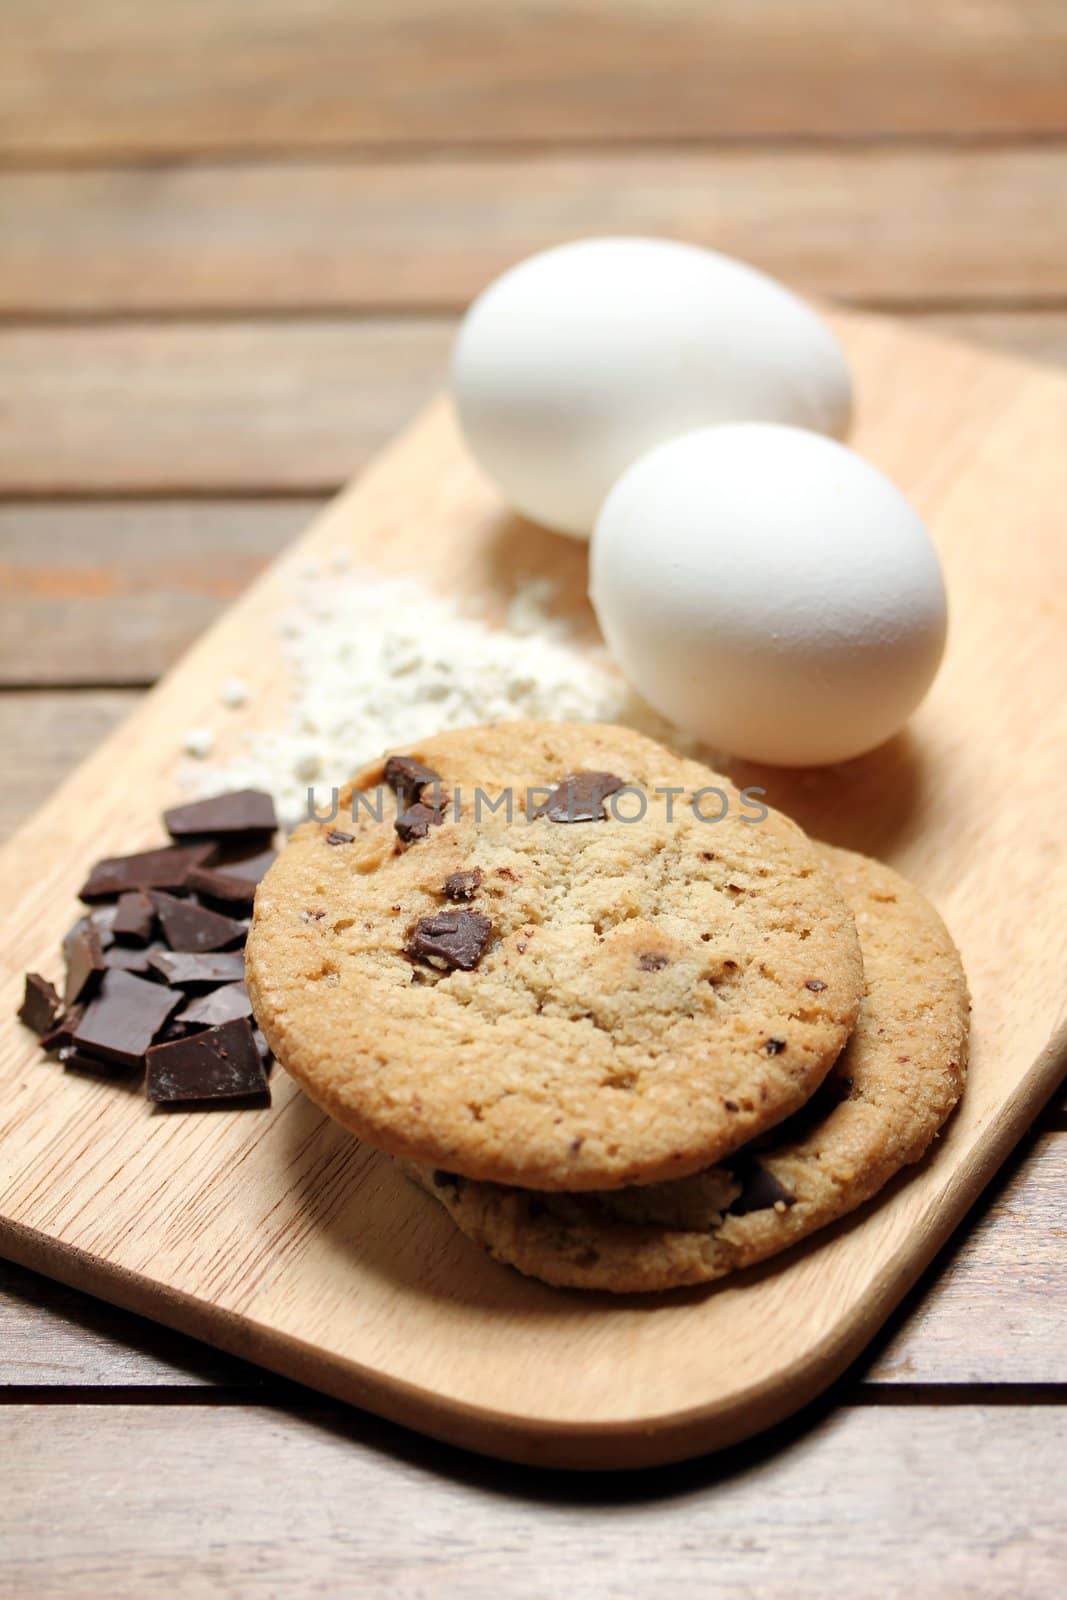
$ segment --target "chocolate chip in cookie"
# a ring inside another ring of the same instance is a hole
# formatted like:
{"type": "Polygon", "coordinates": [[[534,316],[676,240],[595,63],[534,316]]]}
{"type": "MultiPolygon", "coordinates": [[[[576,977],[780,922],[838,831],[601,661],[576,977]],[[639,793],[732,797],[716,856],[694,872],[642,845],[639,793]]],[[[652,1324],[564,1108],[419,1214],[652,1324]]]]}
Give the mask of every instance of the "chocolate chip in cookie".
{"type": "Polygon", "coordinates": [[[535,817],[546,816],[548,820],[559,823],[572,823],[605,820],[604,800],[624,787],[623,780],[611,773],[601,771],[576,772],[559,780],[546,801],[533,812],[535,817]]]}
{"type": "Polygon", "coordinates": [[[394,824],[395,830],[402,842],[410,844],[426,837],[431,826],[439,826],[444,820],[444,812],[428,806],[421,802],[416,802],[399,815],[394,824]]]}
{"type": "Polygon", "coordinates": [[[473,970],[481,959],[492,931],[492,924],[489,918],[473,912],[452,913],[444,912],[418,920],[411,932],[404,951],[411,958],[424,960],[444,970],[457,968],[466,971],[473,970]]]}
{"type": "Polygon", "coordinates": [[[454,902],[471,901],[483,882],[483,874],[479,868],[450,873],[442,885],[441,893],[447,899],[454,902]]]}
{"type": "Polygon", "coordinates": [[[421,798],[423,788],[429,784],[440,782],[440,774],[412,757],[393,756],[387,760],[384,771],[385,782],[396,793],[399,805],[405,810],[421,798]]]}

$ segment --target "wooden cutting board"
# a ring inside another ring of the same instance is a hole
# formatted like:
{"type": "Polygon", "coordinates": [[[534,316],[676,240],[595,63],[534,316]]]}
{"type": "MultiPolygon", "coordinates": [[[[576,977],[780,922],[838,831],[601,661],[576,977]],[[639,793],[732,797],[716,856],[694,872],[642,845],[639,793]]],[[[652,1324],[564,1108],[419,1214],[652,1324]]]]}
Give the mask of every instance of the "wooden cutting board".
{"type": "Polygon", "coordinates": [[[572,1467],[628,1467],[676,1459],[738,1441],[803,1405],[845,1368],[926,1266],[1056,1085],[1062,1071],[1067,904],[1062,815],[1067,739],[1063,613],[1067,582],[1067,382],[1056,375],[868,318],[835,316],[857,374],[860,413],[852,442],[910,493],[930,522],[945,563],[951,604],[950,650],[935,688],[908,732],[877,753],[838,769],[791,773],[738,765],[737,781],[765,783],[771,799],[824,839],[879,855],[911,874],[942,909],[962,949],[974,993],[973,1066],[965,1103],[931,1159],[876,1204],[786,1258],[705,1291],[631,1300],[554,1291],[489,1262],[381,1158],[329,1122],[277,1070],[270,1112],[154,1113],[138,1093],[64,1074],[13,1019],[26,967],[57,974],[59,939],[75,915],[75,891],[92,859],[158,840],[158,811],[176,797],[180,737],[190,725],[215,725],[223,753],[240,739],[248,718],[218,708],[217,685],[233,673],[254,683],[253,717],[280,717],[287,692],[275,632],[295,574],[306,562],[340,554],[474,597],[497,615],[519,573],[546,572],[560,581],[560,607],[594,637],[584,600],[585,550],[507,515],[464,454],[444,404],[433,405],[316,523],[0,853],[4,924],[0,952],[0,1250],[11,1258],[433,1435],[507,1458],[572,1467]]]}

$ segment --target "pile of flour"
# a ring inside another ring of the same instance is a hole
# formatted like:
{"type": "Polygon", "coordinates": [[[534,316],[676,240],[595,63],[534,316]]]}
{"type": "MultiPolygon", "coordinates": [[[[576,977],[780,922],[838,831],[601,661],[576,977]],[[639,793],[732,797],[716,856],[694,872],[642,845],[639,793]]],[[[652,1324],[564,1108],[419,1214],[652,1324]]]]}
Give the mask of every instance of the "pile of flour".
{"type": "MultiPolygon", "coordinates": [[[[280,643],[287,656],[293,693],[284,721],[270,730],[251,733],[241,754],[224,766],[210,765],[211,739],[195,729],[186,736],[186,751],[199,759],[185,771],[191,788],[201,794],[248,786],[272,791],[281,817],[291,824],[306,814],[309,788],[320,806],[359,767],[385,751],[458,726],[521,718],[617,722],[678,745],[677,733],[629,690],[602,650],[579,649],[567,625],[551,615],[553,584],[539,577],[522,582],[512,597],[504,628],[491,628],[454,602],[407,579],[389,579],[365,571],[308,567],[299,579],[291,611],[280,619],[280,643]]],[[[244,703],[243,684],[229,680],[219,688],[220,699],[230,707],[244,703]]]]}

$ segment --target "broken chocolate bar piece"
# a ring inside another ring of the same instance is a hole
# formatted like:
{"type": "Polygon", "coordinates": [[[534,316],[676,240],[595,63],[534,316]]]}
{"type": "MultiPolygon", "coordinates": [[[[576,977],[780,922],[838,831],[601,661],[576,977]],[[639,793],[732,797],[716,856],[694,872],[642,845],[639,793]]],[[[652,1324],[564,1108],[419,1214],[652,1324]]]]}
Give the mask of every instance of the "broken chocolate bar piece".
{"type": "Polygon", "coordinates": [[[237,907],[248,909],[252,907],[256,888],[276,858],[276,851],[270,849],[248,854],[226,855],[207,866],[195,868],[189,875],[188,887],[193,890],[214,900],[237,907]]]}
{"type": "Polygon", "coordinates": [[[127,1066],[79,1051],[75,1045],[59,1049],[59,1060],[65,1071],[87,1076],[114,1079],[125,1075],[128,1070],[127,1066]]]}
{"type": "Polygon", "coordinates": [[[109,970],[103,976],[98,994],[89,1005],[74,1033],[74,1043],[78,1051],[133,1068],[139,1065],[155,1036],[181,1002],[181,995],[160,985],[120,970],[109,970]]]}
{"type": "Polygon", "coordinates": [[[41,1048],[47,1053],[52,1053],[73,1045],[74,1033],[84,1014],[85,1006],[75,1005],[59,1016],[51,1029],[40,1037],[41,1048]]]}
{"type": "Polygon", "coordinates": [[[278,827],[273,799],[269,793],[252,789],[225,793],[200,801],[174,807],[164,812],[163,821],[172,838],[180,841],[208,836],[218,839],[252,835],[272,835],[278,827]]]}
{"type": "Polygon", "coordinates": [[[114,939],[119,942],[145,945],[150,941],[155,924],[155,910],[149,896],[142,891],[136,890],[122,894],[113,910],[111,929],[114,939]]]}
{"type": "Polygon", "coordinates": [[[489,918],[474,912],[441,912],[434,916],[420,919],[410,933],[404,951],[409,957],[424,960],[441,969],[473,970],[479,963],[492,932],[492,924],[489,918]]]}
{"type": "Polygon", "coordinates": [[[751,1212],[773,1208],[780,1204],[790,1208],[795,1202],[796,1196],[765,1167],[753,1160],[733,1169],[733,1176],[741,1185],[741,1192],[731,1203],[728,1209],[730,1214],[741,1216],[751,1212]]]}
{"type": "Polygon", "coordinates": [[[394,823],[395,832],[404,843],[412,843],[426,837],[430,827],[440,825],[444,820],[444,812],[417,801],[397,817],[394,823]]]}
{"type": "Polygon", "coordinates": [[[52,983],[36,973],[30,971],[25,977],[24,999],[17,1013],[19,1019],[40,1037],[49,1034],[55,1026],[62,1012],[62,1007],[59,995],[52,983]]]}
{"type": "Polygon", "coordinates": [[[243,924],[201,906],[196,901],[177,898],[164,892],[152,891],[150,897],[168,944],[173,951],[204,953],[221,949],[244,941],[246,930],[243,924]]]}
{"type": "Polygon", "coordinates": [[[78,894],[84,902],[113,898],[129,891],[154,889],[173,890],[187,887],[190,872],[207,862],[216,850],[214,843],[205,842],[180,846],[176,845],[116,858],[106,858],[95,864],[78,894]]]}
{"type": "Polygon", "coordinates": [[[93,990],[99,977],[106,969],[105,959],[99,934],[89,919],[80,919],[64,940],[64,952],[68,963],[64,989],[64,1005],[70,1006],[93,990]]]}
{"type": "Polygon", "coordinates": [[[533,811],[534,817],[546,816],[548,820],[559,823],[573,823],[605,820],[604,800],[625,786],[623,780],[608,772],[590,771],[568,775],[557,783],[546,801],[533,811]]]}
{"type": "Polygon", "coordinates": [[[158,975],[151,965],[151,958],[159,952],[167,950],[167,946],[161,942],[156,941],[146,946],[126,946],[116,943],[104,953],[105,967],[151,976],[154,980],[158,975]]]}
{"type": "Polygon", "coordinates": [[[474,898],[483,881],[483,875],[480,869],[475,869],[457,871],[448,875],[442,886],[441,892],[444,897],[454,902],[470,901],[474,898]]]}
{"type": "Polygon", "coordinates": [[[183,988],[215,987],[221,984],[243,980],[245,967],[242,951],[228,952],[192,953],[161,950],[149,956],[149,965],[172,987],[183,988]]]}
{"type": "Polygon", "coordinates": [[[387,760],[384,770],[385,783],[396,792],[399,807],[406,809],[413,803],[420,800],[422,791],[426,785],[440,783],[440,775],[413,757],[394,756],[387,760]]]}
{"type": "Polygon", "coordinates": [[[216,989],[193,1000],[180,1011],[174,1020],[177,1024],[214,1027],[252,1014],[252,1006],[244,982],[235,982],[216,989]]]}
{"type": "Polygon", "coordinates": [[[147,1099],[160,1104],[173,1103],[195,1105],[264,1097],[269,1094],[269,1084],[250,1024],[246,1018],[241,1018],[179,1040],[154,1046],[148,1051],[146,1089],[147,1099]]]}

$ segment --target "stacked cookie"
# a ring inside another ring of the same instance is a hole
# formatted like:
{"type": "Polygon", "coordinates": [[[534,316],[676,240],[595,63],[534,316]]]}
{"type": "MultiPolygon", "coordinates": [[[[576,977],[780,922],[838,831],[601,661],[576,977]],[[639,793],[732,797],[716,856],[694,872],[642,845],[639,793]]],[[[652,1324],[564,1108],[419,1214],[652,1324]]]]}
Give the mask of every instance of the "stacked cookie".
{"type": "Polygon", "coordinates": [[[815,846],[797,826],[714,773],[620,727],[542,723],[512,723],[445,734],[359,775],[330,819],[300,827],[260,888],[247,950],[247,977],[257,1019],[277,1057],[317,1103],[360,1137],[388,1152],[494,1257],[551,1283],[624,1292],[704,1282],[773,1254],[859,1205],[926,1149],[961,1094],[967,1043],[967,989],[956,951],[936,912],[896,873],[864,858],[815,846]]]}

